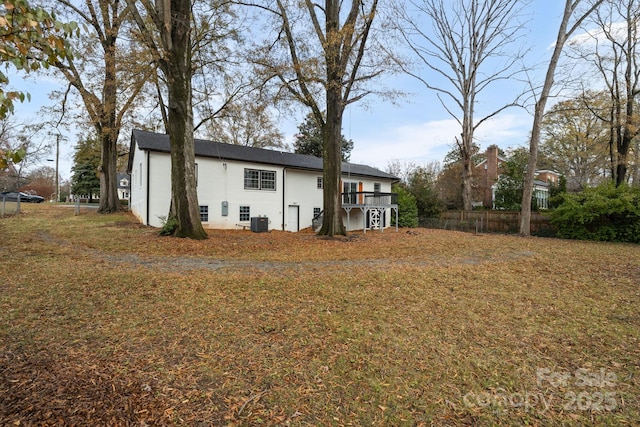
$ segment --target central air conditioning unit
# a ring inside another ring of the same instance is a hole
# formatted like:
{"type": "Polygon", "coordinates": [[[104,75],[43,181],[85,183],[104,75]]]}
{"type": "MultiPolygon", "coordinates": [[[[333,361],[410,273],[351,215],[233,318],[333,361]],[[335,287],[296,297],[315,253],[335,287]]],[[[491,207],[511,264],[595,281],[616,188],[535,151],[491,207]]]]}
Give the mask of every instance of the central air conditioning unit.
{"type": "Polygon", "coordinates": [[[268,217],[253,217],[250,219],[251,223],[250,227],[252,232],[267,232],[268,230],[268,217]]]}

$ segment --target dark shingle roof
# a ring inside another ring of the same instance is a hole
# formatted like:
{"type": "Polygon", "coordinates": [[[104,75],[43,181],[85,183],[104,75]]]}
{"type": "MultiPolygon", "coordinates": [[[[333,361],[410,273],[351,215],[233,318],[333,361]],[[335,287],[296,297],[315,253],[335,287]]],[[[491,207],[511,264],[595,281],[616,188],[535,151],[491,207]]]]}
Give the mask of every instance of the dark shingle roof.
{"type": "MultiPolygon", "coordinates": [[[[318,171],[322,171],[323,159],[314,156],[229,144],[195,139],[195,153],[197,157],[204,157],[243,161],[255,163],[281,166],[291,168],[318,171]]],[[[170,153],[169,135],[139,130],[132,130],[132,144],[135,140],[140,150],[170,153]]],[[[366,165],[342,162],[342,174],[347,174],[398,180],[395,176],[366,165]]]]}

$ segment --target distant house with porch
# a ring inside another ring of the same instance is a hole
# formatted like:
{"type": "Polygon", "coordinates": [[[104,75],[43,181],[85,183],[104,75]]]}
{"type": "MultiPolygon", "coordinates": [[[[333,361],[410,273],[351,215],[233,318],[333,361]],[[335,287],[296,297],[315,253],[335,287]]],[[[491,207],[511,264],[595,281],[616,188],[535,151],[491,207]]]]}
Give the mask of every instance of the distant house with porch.
{"type": "MultiPolygon", "coordinates": [[[[195,140],[196,182],[201,220],[205,228],[218,229],[250,228],[255,217],[268,222],[269,228],[295,232],[310,227],[322,218],[323,192],[322,159],[313,156],[200,140],[195,140]]],[[[169,135],[137,130],[132,131],[128,168],[130,175],[130,210],[145,225],[160,227],[169,211],[171,195],[171,168],[169,135]]],[[[396,195],[391,192],[391,185],[399,178],[369,166],[343,162],[342,167],[342,186],[343,218],[348,230],[382,229],[391,225],[391,216],[397,217],[398,211],[396,195]]]]}

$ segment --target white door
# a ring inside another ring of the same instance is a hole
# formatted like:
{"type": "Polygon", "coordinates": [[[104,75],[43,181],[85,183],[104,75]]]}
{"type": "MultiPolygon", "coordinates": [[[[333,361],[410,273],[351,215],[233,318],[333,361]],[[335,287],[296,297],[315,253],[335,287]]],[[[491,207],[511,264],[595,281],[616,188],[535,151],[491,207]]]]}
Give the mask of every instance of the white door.
{"type": "Polygon", "coordinates": [[[287,226],[285,230],[295,232],[299,231],[299,206],[295,205],[289,205],[288,209],[287,222],[287,226]]]}

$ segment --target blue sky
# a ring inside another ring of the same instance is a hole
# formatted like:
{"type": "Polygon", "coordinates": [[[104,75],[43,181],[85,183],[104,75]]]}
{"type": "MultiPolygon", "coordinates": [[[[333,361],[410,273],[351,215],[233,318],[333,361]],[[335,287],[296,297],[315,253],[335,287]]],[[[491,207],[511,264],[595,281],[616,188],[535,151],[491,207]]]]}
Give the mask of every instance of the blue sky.
{"type": "MultiPolygon", "coordinates": [[[[422,165],[435,161],[440,162],[451,149],[455,136],[460,134],[459,127],[443,108],[434,93],[409,76],[397,76],[387,85],[401,88],[412,94],[396,105],[370,98],[366,106],[357,104],[350,106],[344,114],[343,131],[344,135],[355,142],[351,157],[351,162],[368,164],[384,170],[391,161],[409,162],[422,165]]],[[[527,60],[528,65],[539,65],[534,78],[541,82],[556,37],[564,2],[560,0],[533,0],[527,10],[531,14],[524,44],[532,48],[527,60]]],[[[483,124],[476,133],[476,139],[482,150],[492,143],[504,148],[527,145],[532,122],[532,116],[525,110],[513,108],[505,111],[492,120],[483,124]]],[[[48,92],[60,88],[51,80],[29,77],[23,80],[20,76],[12,75],[11,85],[31,92],[32,102],[16,105],[15,114],[18,121],[38,120],[37,111],[43,105],[49,105],[48,92]]],[[[68,141],[61,144],[60,171],[63,179],[69,178],[72,161],[73,149],[77,136],[72,133],[67,135],[68,141]]],[[[298,117],[280,120],[279,124],[290,144],[304,113],[298,117]]],[[[488,92],[479,101],[479,109],[485,103],[499,102],[506,99],[504,90],[488,92]]]]}
{"type": "MultiPolygon", "coordinates": [[[[460,134],[460,127],[442,107],[434,92],[427,89],[420,83],[409,77],[400,77],[399,82],[415,94],[399,107],[384,106],[366,111],[356,107],[345,114],[344,123],[345,135],[356,143],[350,159],[356,163],[365,163],[384,169],[390,161],[411,162],[421,165],[434,161],[440,162],[451,149],[455,136],[460,134]]],[[[556,39],[564,4],[562,0],[534,0],[528,8],[530,19],[524,42],[531,50],[526,61],[529,66],[538,65],[533,77],[537,82],[542,83],[553,44],[556,39]]],[[[476,132],[476,141],[482,149],[492,144],[505,148],[527,145],[533,119],[529,112],[518,108],[511,108],[503,112],[494,119],[481,125],[476,132]]],[[[480,98],[478,108],[482,110],[482,104],[501,100],[505,102],[514,94],[506,94],[499,91],[488,91],[480,98]]]]}

